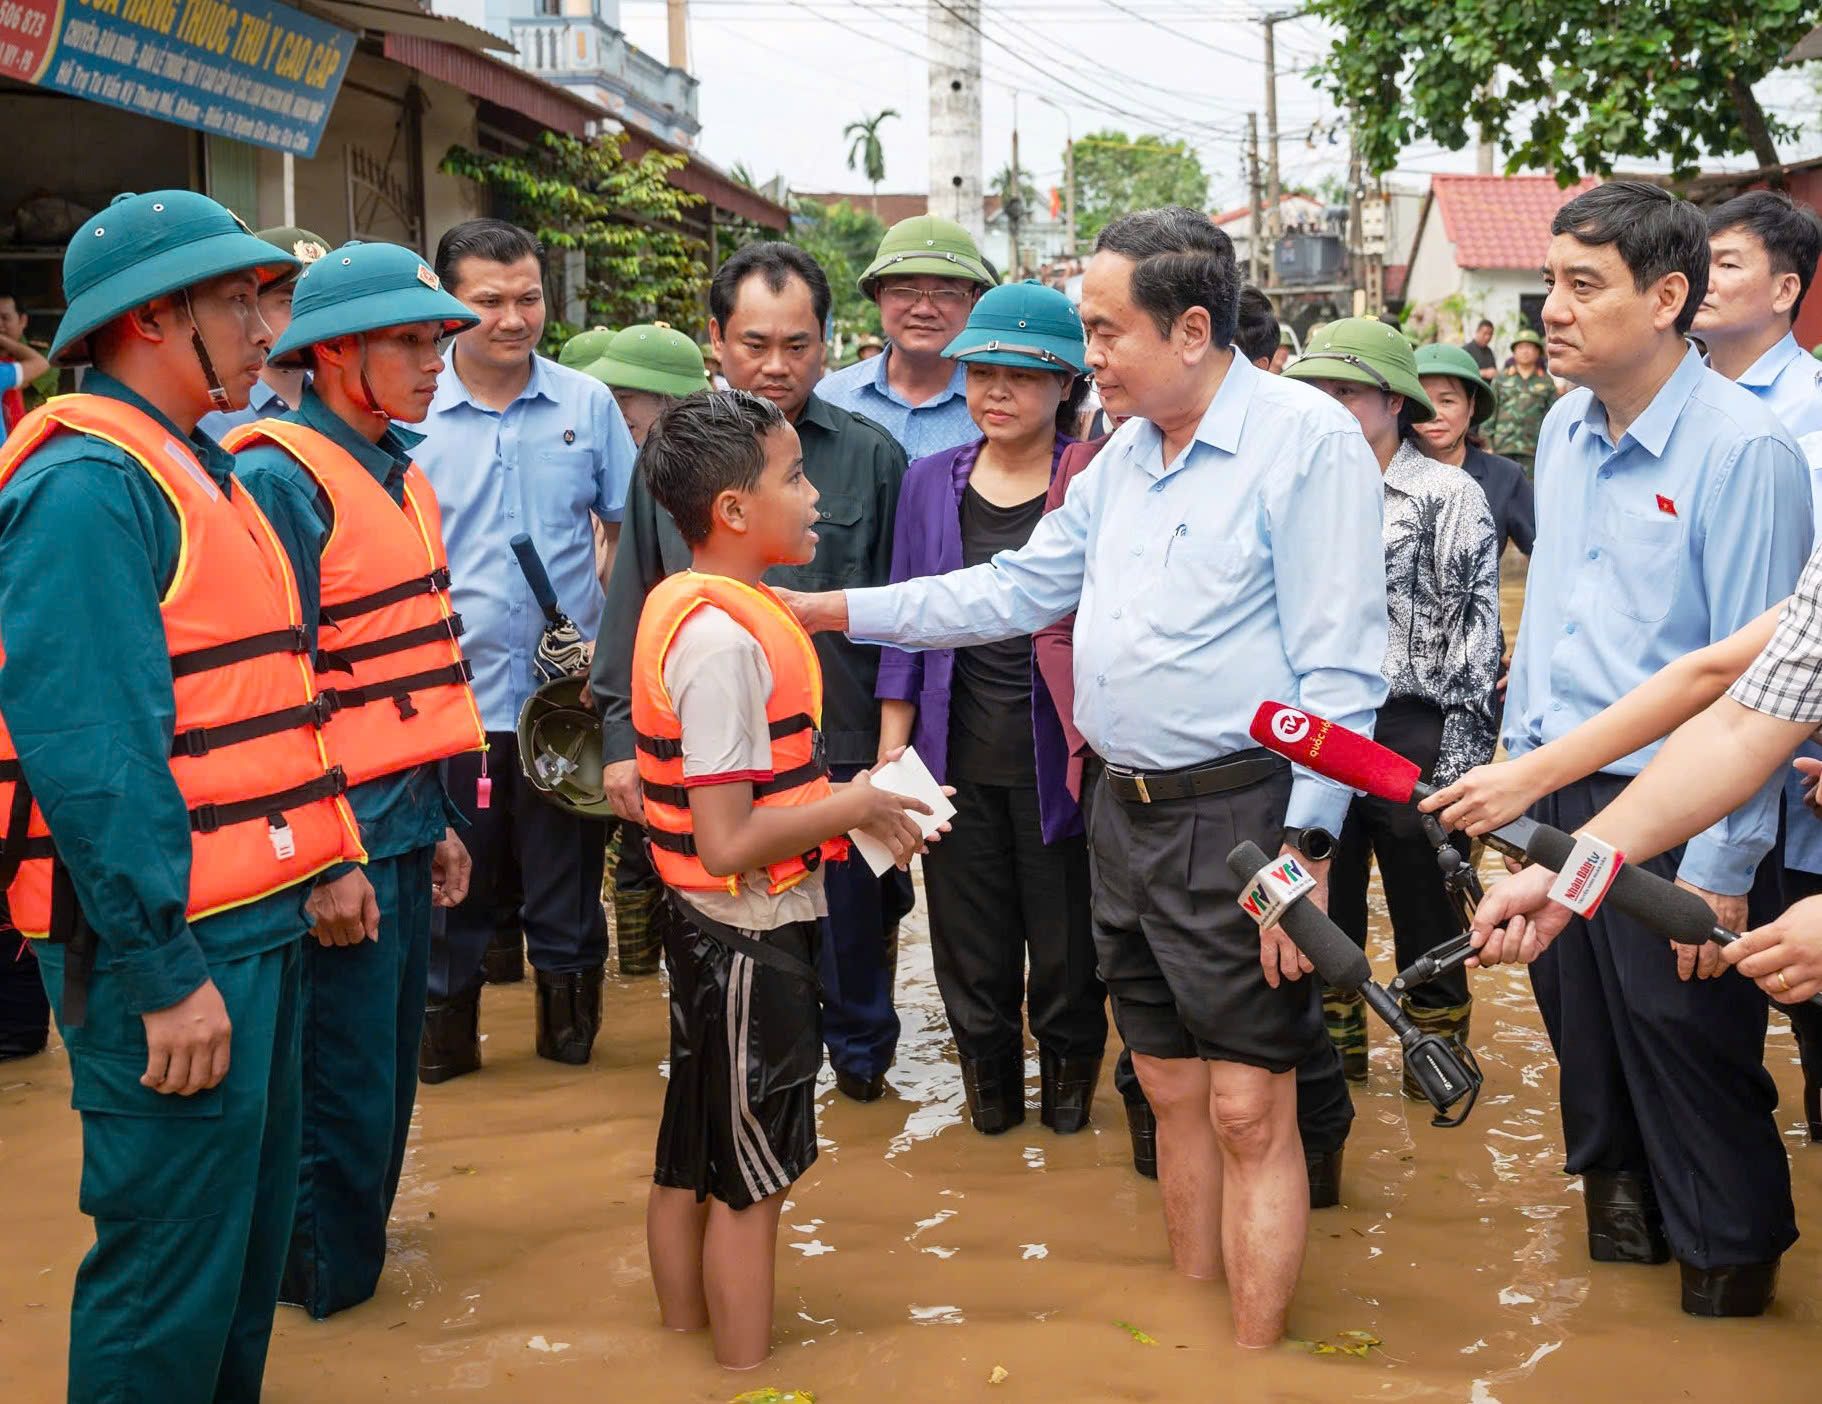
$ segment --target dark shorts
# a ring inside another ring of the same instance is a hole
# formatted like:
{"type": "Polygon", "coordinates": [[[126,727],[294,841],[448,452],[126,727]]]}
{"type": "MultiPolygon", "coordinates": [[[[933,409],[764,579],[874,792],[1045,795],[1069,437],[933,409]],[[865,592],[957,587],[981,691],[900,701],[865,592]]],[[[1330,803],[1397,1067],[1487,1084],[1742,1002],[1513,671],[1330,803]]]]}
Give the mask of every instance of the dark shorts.
{"type": "Polygon", "coordinates": [[[1323,1037],[1319,979],[1308,975],[1272,990],[1263,977],[1258,929],[1237,904],[1239,885],[1227,866],[1227,854],[1241,840],[1251,840],[1269,855],[1278,852],[1291,782],[1289,766],[1263,781],[1225,793],[1143,805],[1121,801],[1102,785],[1092,804],[1090,833],[1094,937],[1100,973],[1109,990],[1118,1031],[1132,1052],[1155,1057],[1232,1061],[1283,1073],[1317,1050],[1323,1037]]]}
{"type": "MultiPolygon", "coordinates": [[[[699,1201],[712,1197],[740,1210],[785,1189],[808,1169],[818,1156],[813,1094],[822,1056],[818,994],[806,979],[733,949],[689,920],[665,919],[662,924],[671,1016],[670,1072],[657,1144],[654,1178],[657,1185],[693,1191],[699,1201]]],[[[807,921],[764,932],[739,932],[815,969],[819,926],[807,921]]],[[[667,894],[667,905],[689,910],[682,900],[667,894]]]]}

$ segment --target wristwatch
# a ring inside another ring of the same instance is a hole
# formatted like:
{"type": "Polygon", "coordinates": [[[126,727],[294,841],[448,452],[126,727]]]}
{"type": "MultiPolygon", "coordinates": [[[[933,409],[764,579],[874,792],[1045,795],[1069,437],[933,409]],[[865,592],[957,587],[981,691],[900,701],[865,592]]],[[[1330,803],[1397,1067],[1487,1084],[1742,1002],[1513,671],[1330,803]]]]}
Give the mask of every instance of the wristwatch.
{"type": "Polygon", "coordinates": [[[1333,858],[1337,845],[1336,837],[1327,830],[1317,827],[1286,827],[1283,833],[1283,843],[1291,847],[1313,862],[1327,862],[1333,858]]]}

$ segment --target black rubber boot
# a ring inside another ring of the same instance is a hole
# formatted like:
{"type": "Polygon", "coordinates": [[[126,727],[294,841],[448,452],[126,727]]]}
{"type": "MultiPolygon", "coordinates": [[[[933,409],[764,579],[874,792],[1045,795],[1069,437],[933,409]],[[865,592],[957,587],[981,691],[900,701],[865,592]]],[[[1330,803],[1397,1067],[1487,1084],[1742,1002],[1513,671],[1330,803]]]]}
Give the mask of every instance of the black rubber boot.
{"type": "Polygon", "coordinates": [[[1340,1189],[1344,1147],[1328,1152],[1304,1151],[1309,1183],[1309,1201],[1312,1211],[1333,1207],[1340,1203],[1340,1189]]]}
{"type": "Polygon", "coordinates": [[[483,966],[484,979],[487,984],[521,983],[524,978],[523,939],[521,932],[515,930],[511,932],[497,932],[491,939],[484,955],[483,966]]]}
{"type": "Polygon", "coordinates": [[[1780,1260],[1767,1263],[1727,1266],[1704,1269],[1681,1263],[1682,1311],[1692,1316],[1713,1318],[1754,1317],[1764,1314],[1774,1300],[1780,1260]]]}
{"type": "Polygon", "coordinates": [[[847,1098],[862,1103],[869,1103],[882,1098],[886,1086],[885,1073],[880,1073],[867,1077],[839,1068],[835,1068],[835,1080],[838,1091],[847,1098]]]}
{"type": "Polygon", "coordinates": [[[477,1071],[481,1066],[478,1027],[478,1004],[481,992],[477,989],[448,1001],[431,1000],[427,1005],[420,1047],[419,1078],[421,1083],[434,1085],[477,1071]]]}
{"type": "Polygon", "coordinates": [[[965,1096],[971,1123],[976,1131],[991,1135],[1000,1134],[1021,1124],[1024,1119],[1024,1064],[1021,1056],[1011,1055],[989,1060],[961,1059],[965,1096]]]}
{"type": "Polygon", "coordinates": [[[1803,1104],[1810,1143],[1822,1143],[1822,1011],[1807,1005],[1785,1006],[1798,1047],[1803,1079],[1803,1104]]]}
{"type": "Polygon", "coordinates": [[[1068,1058],[1040,1049],[1039,1057],[1041,1078],[1040,1117],[1042,1124],[1059,1134],[1073,1134],[1083,1129],[1088,1123],[1102,1062],[1102,1057],[1068,1058]]]}
{"type": "Polygon", "coordinates": [[[1583,1173],[1590,1257],[1598,1262],[1648,1264],[1668,1263],[1671,1253],[1654,1192],[1647,1177],[1639,1172],[1591,1171],[1583,1173]]]}
{"type": "Polygon", "coordinates": [[[539,1057],[576,1067],[588,1063],[601,1022],[603,969],[557,974],[536,971],[536,1051],[539,1057]]]}
{"type": "Polygon", "coordinates": [[[1156,1139],[1156,1121],[1155,1114],[1147,1101],[1124,1100],[1132,1147],[1133,1167],[1142,1176],[1154,1180],[1158,1178],[1156,1139]]]}

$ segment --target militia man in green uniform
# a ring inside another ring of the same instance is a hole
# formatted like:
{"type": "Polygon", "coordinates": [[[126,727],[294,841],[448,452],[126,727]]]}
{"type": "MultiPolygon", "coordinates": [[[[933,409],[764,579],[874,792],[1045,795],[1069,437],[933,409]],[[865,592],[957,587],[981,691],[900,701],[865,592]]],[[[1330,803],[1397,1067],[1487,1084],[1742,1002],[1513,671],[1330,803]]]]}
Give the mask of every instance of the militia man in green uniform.
{"type": "Polygon", "coordinates": [[[1533,476],[1538,436],[1545,417],[1560,394],[1555,381],[1542,364],[1543,342],[1538,333],[1526,327],[1516,335],[1511,345],[1513,364],[1502,371],[1495,381],[1498,402],[1494,417],[1486,426],[1490,451],[1518,461],[1528,476],[1533,476]]]}
{"type": "Polygon", "coordinates": [[[311,879],[362,852],[338,773],[328,767],[294,586],[268,525],[232,476],[232,458],[195,426],[208,411],[244,408],[271,339],[257,306],[261,285],[297,267],[297,258],[259,240],[219,203],[189,191],[119,197],[79,228],[63,260],[68,306],[50,352],[54,365],[91,364],[80,395],[61,397],[29,415],[0,450],[0,705],[10,819],[0,866],[18,927],[33,937],[66,1050],[83,1139],[80,1201],[97,1239],[77,1271],[71,1314],[68,1399],[86,1404],[191,1404],[258,1399],[299,1180],[299,956],[311,879]]]}

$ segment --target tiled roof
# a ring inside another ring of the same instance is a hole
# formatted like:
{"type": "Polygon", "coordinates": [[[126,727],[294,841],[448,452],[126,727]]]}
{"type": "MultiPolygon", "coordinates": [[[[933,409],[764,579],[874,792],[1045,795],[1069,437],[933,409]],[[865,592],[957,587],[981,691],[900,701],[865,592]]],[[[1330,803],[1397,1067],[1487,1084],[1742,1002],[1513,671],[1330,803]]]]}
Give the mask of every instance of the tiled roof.
{"type": "Polygon", "coordinates": [[[1461,268],[1534,270],[1542,265],[1548,249],[1550,222],[1561,206],[1598,183],[1592,176],[1565,190],[1551,176],[1503,176],[1438,174],[1432,177],[1431,197],[1443,223],[1443,230],[1456,249],[1456,263],[1461,268]]]}

